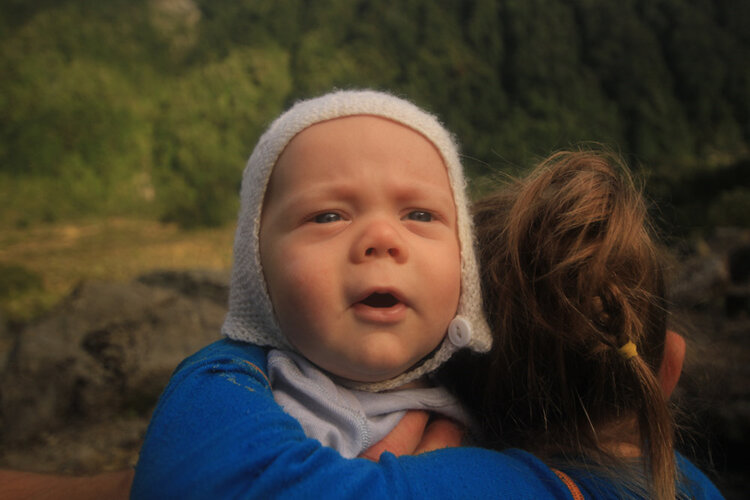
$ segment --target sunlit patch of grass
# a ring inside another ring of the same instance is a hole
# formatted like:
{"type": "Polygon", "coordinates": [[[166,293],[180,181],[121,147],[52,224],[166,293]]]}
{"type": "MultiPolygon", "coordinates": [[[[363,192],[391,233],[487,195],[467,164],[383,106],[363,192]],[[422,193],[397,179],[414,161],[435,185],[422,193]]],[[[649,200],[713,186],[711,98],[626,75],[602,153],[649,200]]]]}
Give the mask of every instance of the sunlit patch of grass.
{"type": "Polygon", "coordinates": [[[222,270],[230,268],[234,226],[185,231],[172,224],[163,224],[155,221],[120,218],[110,218],[72,224],[45,224],[23,228],[13,227],[0,229],[0,263],[26,270],[32,275],[41,276],[41,286],[20,289],[5,298],[0,297],[0,310],[11,320],[24,321],[47,310],[71,291],[76,284],[83,280],[96,279],[114,281],[129,280],[146,272],[159,269],[203,269],[222,270]]]}

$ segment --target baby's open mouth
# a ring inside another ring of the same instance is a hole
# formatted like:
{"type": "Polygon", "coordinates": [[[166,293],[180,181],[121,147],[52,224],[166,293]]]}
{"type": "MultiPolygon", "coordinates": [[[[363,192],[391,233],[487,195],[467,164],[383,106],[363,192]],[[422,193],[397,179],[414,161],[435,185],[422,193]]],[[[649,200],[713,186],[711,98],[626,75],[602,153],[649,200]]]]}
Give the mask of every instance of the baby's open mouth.
{"type": "Polygon", "coordinates": [[[373,293],[360,302],[365,305],[376,308],[389,308],[397,305],[400,301],[390,293],[373,293]]]}

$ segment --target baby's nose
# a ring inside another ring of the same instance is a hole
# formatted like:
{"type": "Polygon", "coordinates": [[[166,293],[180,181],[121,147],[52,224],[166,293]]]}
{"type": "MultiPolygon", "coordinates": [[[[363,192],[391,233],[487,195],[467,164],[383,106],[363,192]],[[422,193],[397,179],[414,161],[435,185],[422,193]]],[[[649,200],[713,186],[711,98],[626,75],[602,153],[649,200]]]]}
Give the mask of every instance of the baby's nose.
{"type": "Polygon", "coordinates": [[[408,250],[397,228],[393,226],[392,222],[380,219],[367,223],[362,232],[353,246],[352,250],[353,254],[352,257],[355,262],[365,261],[369,259],[386,257],[392,258],[397,262],[404,262],[408,257],[408,250]]]}

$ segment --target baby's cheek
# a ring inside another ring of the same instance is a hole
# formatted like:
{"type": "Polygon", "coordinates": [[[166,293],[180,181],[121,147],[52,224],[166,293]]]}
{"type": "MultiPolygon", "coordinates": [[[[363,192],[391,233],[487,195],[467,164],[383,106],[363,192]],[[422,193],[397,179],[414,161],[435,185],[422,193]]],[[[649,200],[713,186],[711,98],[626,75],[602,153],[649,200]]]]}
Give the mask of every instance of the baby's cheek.
{"type": "Polygon", "coordinates": [[[333,287],[331,281],[333,273],[330,268],[308,258],[299,258],[288,261],[285,271],[286,277],[286,286],[288,293],[292,296],[296,306],[305,309],[322,305],[321,302],[331,295],[333,287]]]}
{"type": "Polygon", "coordinates": [[[289,285],[304,288],[315,287],[316,281],[320,279],[319,272],[319,266],[312,262],[308,258],[297,256],[297,257],[286,260],[284,271],[287,277],[286,279],[289,285]]]}

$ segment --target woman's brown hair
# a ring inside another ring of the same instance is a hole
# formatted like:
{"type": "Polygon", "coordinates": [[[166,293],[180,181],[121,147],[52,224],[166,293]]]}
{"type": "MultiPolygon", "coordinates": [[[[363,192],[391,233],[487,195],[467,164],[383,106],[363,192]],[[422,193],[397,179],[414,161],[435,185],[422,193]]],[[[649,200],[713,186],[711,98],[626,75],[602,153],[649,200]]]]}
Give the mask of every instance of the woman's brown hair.
{"type": "Polygon", "coordinates": [[[596,151],[559,152],[544,161],[525,179],[509,185],[476,204],[475,215],[485,308],[494,336],[494,347],[484,362],[460,363],[461,371],[448,368],[461,384],[456,392],[478,419],[483,447],[521,447],[546,460],[615,465],[624,463],[616,446],[630,442],[640,453],[644,468],[641,475],[654,498],[675,498],[675,462],[673,448],[673,422],[656,376],[663,356],[666,327],[663,275],[657,250],[649,229],[645,203],[622,161],[615,155],[596,151]],[[620,349],[631,341],[639,353],[630,359],[620,349]]]}

